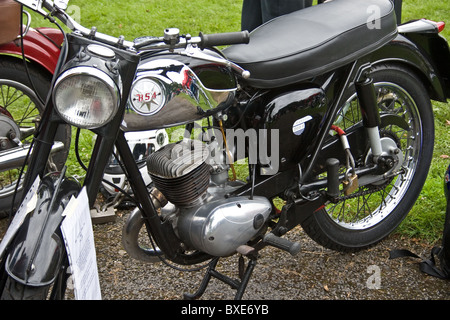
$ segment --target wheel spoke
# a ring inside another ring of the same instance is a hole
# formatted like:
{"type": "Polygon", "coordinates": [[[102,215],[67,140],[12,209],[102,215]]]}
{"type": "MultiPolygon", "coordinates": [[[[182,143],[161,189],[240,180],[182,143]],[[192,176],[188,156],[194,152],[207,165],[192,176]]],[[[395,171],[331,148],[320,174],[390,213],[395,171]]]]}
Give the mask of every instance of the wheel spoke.
{"type": "MultiPolygon", "coordinates": [[[[16,123],[18,127],[26,127],[35,126],[34,120],[39,114],[39,110],[34,99],[34,94],[32,90],[22,84],[0,79],[0,108],[7,111],[2,113],[4,116],[9,117],[16,123]]],[[[21,171],[21,168],[18,168],[0,172],[0,199],[13,193],[17,183],[17,180],[21,171]]],[[[21,143],[28,143],[25,138],[21,143]]]]}
{"type": "MultiPolygon", "coordinates": [[[[383,136],[394,141],[401,150],[404,158],[402,166],[407,168],[403,173],[384,182],[380,182],[374,185],[361,186],[351,195],[336,204],[327,206],[327,210],[331,218],[342,227],[350,229],[364,229],[373,226],[386,218],[395,207],[399,199],[405,195],[411,180],[407,175],[413,174],[417,162],[418,146],[415,136],[419,127],[420,120],[415,103],[406,91],[396,85],[388,83],[375,84],[377,91],[377,100],[379,104],[380,113],[387,113],[400,116],[410,125],[411,130],[407,131],[392,124],[382,129],[383,136]]],[[[338,117],[336,124],[343,126],[344,130],[360,122],[361,118],[358,99],[355,94],[347,102],[338,117]]],[[[359,160],[359,165],[364,165],[365,156],[359,160]]]]}

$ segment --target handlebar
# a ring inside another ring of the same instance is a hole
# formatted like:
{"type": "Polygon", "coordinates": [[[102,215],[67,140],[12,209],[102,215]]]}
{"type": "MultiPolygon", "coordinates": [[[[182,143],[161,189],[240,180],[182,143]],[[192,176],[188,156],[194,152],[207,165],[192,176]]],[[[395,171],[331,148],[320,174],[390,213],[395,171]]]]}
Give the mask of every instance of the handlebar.
{"type": "MultiPolygon", "coordinates": [[[[145,40],[137,42],[126,41],[122,36],[118,38],[101,33],[94,27],[89,29],[79,24],[65,12],[68,0],[14,0],[22,4],[54,22],[54,16],[72,30],[84,36],[92,38],[109,45],[116,46],[132,51],[162,49],[188,48],[189,45],[196,45],[202,50],[207,47],[237,44],[248,44],[250,40],[248,31],[211,34],[206,34],[200,33],[198,37],[191,37],[190,35],[180,36],[178,28],[170,28],[165,30],[164,37],[154,38],[150,37],[145,40]]],[[[236,71],[246,78],[250,76],[249,72],[243,69],[237,65],[227,60],[204,55],[197,52],[193,54],[202,59],[208,60],[215,59],[217,63],[231,66],[236,71]]],[[[181,54],[191,54],[185,52],[181,54]]]]}
{"type": "Polygon", "coordinates": [[[211,34],[206,34],[200,33],[198,37],[191,37],[190,35],[180,36],[179,34],[179,30],[175,28],[165,29],[165,36],[159,38],[149,37],[145,40],[141,40],[142,38],[134,45],[136,49],[146,48],[150,49],[179,48],[185,47],[189,44],[197,45],[202,49],[207,47],[227,45],[238,44],[248,44],[250,40],[248,31],[211,34]]]}
{"type": "Polygon", "coordinates": [[[225,45],[242,44],[248,44],[250,40],[249,33],[248,31],[243,31],[241,32],[220,33],[216,34],[206,34],[200,33],[199,36],[201,38],[201,42],[199,45],[201,49],[208,47],[225,45]]]}
{"type": "Polygon", "coordinates": [[[189,44],[196,44],[202,49],[207,47],[237,44],[245,44],[249,43],[249,35],[248,31],[211,34],[206,34],[200,33],[198,37],[184,36],[180,38],[179,30],[174,28],[170,29],[166,29],[164,37],[158,38],[151,38],[150,40],[144,41],[138,43],[127,41],[122,37],[117,38],[97,32],[96,28],[89,29],[79,24],[65,12],[67,6],[66,1],[37,0],[14,0],[20,3],[39,13],[45,17],[51,20],[55,17],[67,26],[72,31],[80,33],[84,36],[92,37],[101,42],[115,46],[119,45],[127,49],[136,50],[145,47],[161,49],[166,48],[173,49],[187,46],[189,44]],[[44,10],[45,8],[49,13],[44,10]]]}

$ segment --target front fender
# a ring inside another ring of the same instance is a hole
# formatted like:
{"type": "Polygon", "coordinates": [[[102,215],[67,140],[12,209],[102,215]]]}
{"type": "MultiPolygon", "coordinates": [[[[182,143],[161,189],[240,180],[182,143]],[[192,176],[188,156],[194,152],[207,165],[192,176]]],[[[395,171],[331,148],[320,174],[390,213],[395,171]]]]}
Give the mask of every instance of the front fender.
{"type": "Polygon", "coordinates": [[[40,286],[49,284],[53,282],[59,271],[61,263],[65,256],[65,248],[60,229],[63,218],[62,214],[72,195],[77,195],[80,189],[79,183],[64,177],[60,178],[58,174],[50,174],[43,178],[37,192],[38,199],[34,212],[29,214],[18,231],[10,247],[5,267],[8,274],[17,281],[23,284],[31,286],[40,286]]]}
{"type": "MultiPolygon", "coordinates": [[[[34,62],[42,66],[52,74],[54,73],[60,54],[60,49],[63,39],[63,35],[59,30],[51,28],[38,28],[36,29],[30,28],[28,32],[23,39],[25,57],[29,60],[34,62]]],[[[5,54],[18,56],[22,56],[22,50],[19,39],[6,44],[0,45],[0,54],[5,54]]]]}

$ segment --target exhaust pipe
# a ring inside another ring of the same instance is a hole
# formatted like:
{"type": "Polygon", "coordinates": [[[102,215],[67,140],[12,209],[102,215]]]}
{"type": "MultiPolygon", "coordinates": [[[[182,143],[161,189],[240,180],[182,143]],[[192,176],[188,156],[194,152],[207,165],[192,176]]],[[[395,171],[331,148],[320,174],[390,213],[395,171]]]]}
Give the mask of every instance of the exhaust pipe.
{"type": "MultiPolygon", "coordinates": [[[[140,231],[144,225],[145,221],[140,210],[136,207],[128,218],[124,226],[122,236],[122,243],[127,253],[134,259],[149,263],[155,263],[161,261],[159,257],[163,255],[162,251],[158,248],[146,248],[141,246],[138,240],[140,231]]],[[[162,193],[154,187],[150,194],[151,199],[154,205],[156,210],[160,209],[166,205],[167,201],[162,193]]]]}
{"type": "MultiPolygon", "coordinates": [[[[0,172],[14,169],[22,166],[30,150],[29,151],[31,145],[27,144],[0,152],[0,172]]],[[[56,142],[53,146],[51,151],[52,153],[60,151],[64,149],[64,144],[61,142],[56,142]]]]}

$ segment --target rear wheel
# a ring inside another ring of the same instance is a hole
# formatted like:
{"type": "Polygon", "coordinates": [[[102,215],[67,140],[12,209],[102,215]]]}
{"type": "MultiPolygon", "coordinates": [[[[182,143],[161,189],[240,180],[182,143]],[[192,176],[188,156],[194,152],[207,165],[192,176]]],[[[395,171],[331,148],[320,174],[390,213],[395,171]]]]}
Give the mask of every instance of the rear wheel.
{"type": "MultiPolygon", "coordinates": [[[[382,181],[364,184],[348,195],[341,194],[339,203],[329,205],[307,219],[302,225],[306,233],[319,244],[331,249],[341,251],[355,251],[377,243],[391,233],[401,222],[411,209],[420,193],[427,176],[432,157],[434,142],[434,120],[430,100],[425,88],[415,75],[409,70],[400,66],[384,65],[375,68],[372,73],[377,96],[380,114],[386,113],[401,116],[409,126],[410,130],[405,130],[393,124],[380,130],[383,149],[398,149],[400,159],[397,169],[391,171],[392,175],[382,181]]],[[[356,94],[352,87],[348,95],[348,100],[341,110],[336,120],[335,124],[344,130],[361,121],[361,115],[356,94]]],[[[355,161],[357,166],[364,165],[370,155],[370,151],[355,161]]]]}

